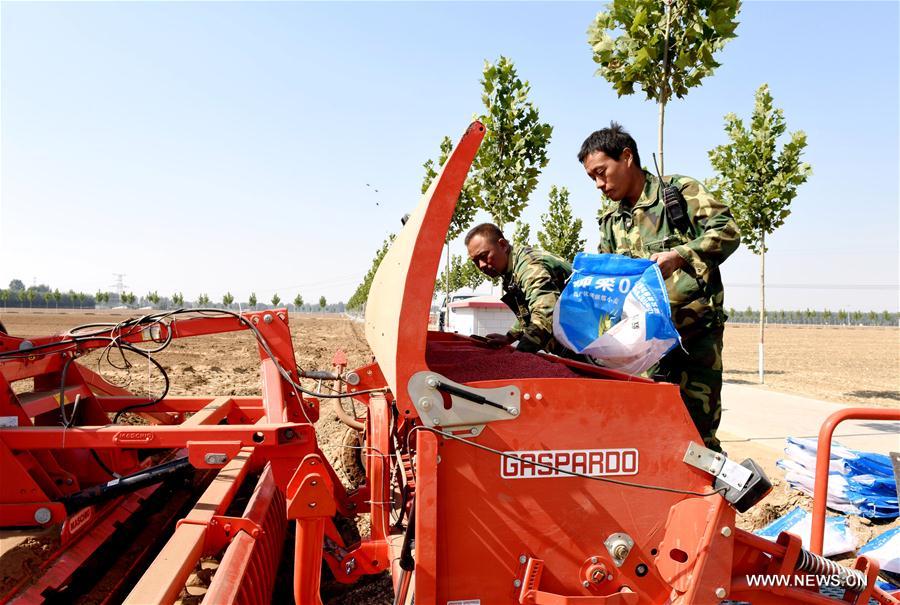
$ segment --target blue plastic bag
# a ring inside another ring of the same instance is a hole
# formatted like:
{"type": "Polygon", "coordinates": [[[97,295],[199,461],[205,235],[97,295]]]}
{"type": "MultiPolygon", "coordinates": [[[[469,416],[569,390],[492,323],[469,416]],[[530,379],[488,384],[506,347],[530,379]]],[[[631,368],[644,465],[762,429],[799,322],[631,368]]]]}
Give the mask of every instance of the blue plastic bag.
{"type": "Polygon", "coordinates": [[[557,303],[554,315],[554,337],[570,350],[587,355],[604,366],[635,374],[646,371],[681,341],[672,321],[670,307],[665,285],[657,265],[651,261],[612,254],[594,254],[578,253],[573,264],[573,273],[557,303]]]}

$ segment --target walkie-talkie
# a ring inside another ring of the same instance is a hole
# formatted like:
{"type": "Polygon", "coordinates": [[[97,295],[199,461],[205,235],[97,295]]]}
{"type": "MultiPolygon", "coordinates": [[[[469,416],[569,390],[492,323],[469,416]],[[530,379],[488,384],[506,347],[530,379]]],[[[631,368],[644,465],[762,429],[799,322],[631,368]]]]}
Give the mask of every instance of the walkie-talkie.
{"type": "Polygon", "coordinates": [[[652,155],[662,191],[666,213],[670,221],[675,227],[679,231],[683,234],[688,235],[691,229],[690,221],[686,212],[686,202],[679,189],[673,184],[666,184],[660,172],[655,153],[652,155]]]}

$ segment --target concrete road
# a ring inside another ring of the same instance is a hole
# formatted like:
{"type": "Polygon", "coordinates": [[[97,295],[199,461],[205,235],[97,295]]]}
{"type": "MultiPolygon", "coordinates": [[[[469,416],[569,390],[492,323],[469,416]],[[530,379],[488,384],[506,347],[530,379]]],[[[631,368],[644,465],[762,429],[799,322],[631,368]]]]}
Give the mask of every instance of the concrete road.
{"type": "MultiPolygon", "coordinates": [[[[735,458],[735,452],[749,453],[766,467],[776,459],[782,457],[786,437],[808,437],[817,438],[820,427],[830,414],[847,407],[857,407],[773,391],[761,386],[751,386],[725,383],[722,390],[723,412],[718,435],[730,457],[735,458]]],[[[892,451],[900,451],[900,422],[870,421],[856,421],[848,420],[837,426],[833,440],[848,448],[887,454],[892,451]]]]}

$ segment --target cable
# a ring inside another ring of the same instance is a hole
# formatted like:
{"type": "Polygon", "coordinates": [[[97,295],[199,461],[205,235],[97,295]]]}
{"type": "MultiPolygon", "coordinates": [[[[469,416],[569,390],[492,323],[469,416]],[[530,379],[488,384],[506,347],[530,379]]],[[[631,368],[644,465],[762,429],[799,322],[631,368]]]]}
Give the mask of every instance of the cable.
{"type": "Polygon", "coordinates": [[[157,404],[165,398],[169,391],[170,383],[167,373],[161,364],[153,358],[149,353],[145,353],[141,350],[132,346],[127,343],[120,343],[119,348],[131,351],[144,356],[160,371],[164,381],[164,388],[162,394],[154,400],[144,403],[131,405],[121,409],[114,416],[113,422],[115,425],[122,414],[135,409],[157,404]]]}
{"type": "Polygon", "coordinates": [[[468,440],[449,433],[425,426],[420,425],[411,428],[407,436],[407,449],[409,449],[409,439],[413,432],[420,430],[426,430],[463,443],[470,446],[507,458],[556,471],[563,474],[628,487],[703,497],[724,493],[728,489],[723,487],[710,492],[698,492],[645,484],[640,484],[602,477],[588,475],[531,460],[527,460],[468,440]]]}
{"type": "Polygon", "coordinates": [[[69,428],[74,420],[75,412],[74,408],[71,420],[66,418],[65,405],[65,390],[67,373],[70,365],[75,360],[75,355],[68,357],[63,365],[61,372],[59,400],[59,405],[61,420],[64,428],[69,428]]]}

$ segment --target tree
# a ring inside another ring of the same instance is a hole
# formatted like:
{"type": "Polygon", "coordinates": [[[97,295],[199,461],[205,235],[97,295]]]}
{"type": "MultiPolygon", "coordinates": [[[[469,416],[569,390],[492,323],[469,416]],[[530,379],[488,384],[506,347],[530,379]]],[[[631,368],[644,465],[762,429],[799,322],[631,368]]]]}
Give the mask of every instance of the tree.
{"type": "Polygon", "coordinates": [[[451,260],[451,265],[449,271],[445,270],[440,277],[441,282],[449,282],[449,291],[452,292],[462,289],[467,288],[474,290],[478,288],[485,280],[486,276],[471,262],[458,255],[454,255],[451,260]]]}
{"type": "Polygon", "coordinates": [[[226,292],[222,299],[222,303],[225,307],[226,308],[230,308],[231,304],[234,302],[234,298],[232,294],[230,292],[226,292]]]}
{"type": "Polygon", "coordinates": [[[160,298],[157,291],[153,291],[148,293],[146,297],[149,302],[155,307],[159,304],[160,298]]]}
{"type": "Polygon", "coordinates": [[[743,121],[731,112],[725,116],[725,130],[731,140],[730,144],[718,146],[709,152],[710,162],[719,175],[707,182],[714,195],[730,206],[741,233],[742,241],[752,252],[760,256],[760,301],[759,382],[764,383],[765,251],[765,237],[783,224],[790,212],[790,204],[796,196],[798,187],[806,181],[812,172],[810,165],[799,160],[806,145],[806,134],[799,130],[789,134],[789,140],[783,144],[781,152],[776,156],[777,141],[787,131],[782,109],[775,108],[767,83],[757,90],[749,129],[745,127],[743,121]]]}
{"type": "Polygon", "coordinates": [[[320,309],[324,309],[327,303],[325,296],[321,296],[320,295],[319,304],[320,309]]]}
{"type": "Polygon", "coordinates": [[[6,305],[9,300],[11,296],[10,290],[0,290],[0,303],[2,303],[4,310],[6,307],[6,305]]]}
{"type": "MultiPolygon", "coordinates": [[[[477,211],[479,203],[477,187],[472,181],[467,179],[456,203],[453,216],[444,243],[448,243],[461,235],[470,225],[477,211]]],[[[431,159],[427,160],[423,165],[425,173],[421,187],[421,193],[426,193],[437,175],[439,170],[447,161],[453,148],[453,140],[449,137],[445,136],[440,144],[440,153],[437,162],[431,159]]]]}
{"type": "Polygon", "coordinates": [[[29,308],[32,308],[36,295],[36,291],[33,289],[28,289],[25,293],[25,297],[29,304],[29,308]]]}
{"type": "Polygon", "coordinates": [[[271,299],[271,303],[273,307],[277,307],[281,300],[279,295],[276,292],[271,299]]]}
{"type": "Polygon", "coordinates": [[[174,305],[179,308],[183,306],[184,300],[183,294],[181,292],[177,292],[172,295],[172,300],[174,305]]]}
{"type": "Polygon", "coordinates": [[[12,279],[9,284],[9,290],[13,292],[21,292],[25,291],[25,286],[23,282],[19,279],[12,279]]]}
{"type": "Polygon", "coordinates": [[[347,308],[353,310],[362,308],[367,300],[371,284],[382,260],[388,251],[395,237],[394,233],[389,235],[384,241],[373,259],[372,265],[361,283],[348,301],[347,308]]]}
{"type": "Polygon", "coordinates": [[[528,198],[537,185],[539,173],[549,163],[546,149],[552,134],[552,125],[540,121],[538,110],[529,99],[530,83],[519,79],[512,60],[501,56],[496,63],[485,62],[481,83],[483,88],[482,100],[487,112],[479,117],[486,129],[485,137],[474,161],[471,179],[480,205],[500,228],[518,218],[528,202],[528,198]]]}
{"type": "Polygon", "coordinates": [[[658,103],[658,151],[660,171],[664,173],[663,151],[665,107],[673,94],[678,98],[686,96],[690,88],[697,86],[720,65],[713,57],[735,34],[740,0],[708,0],[701,2],[686,0],[612,0],[595,18],[588,30],[588,42],[592,49],[594,62],[600,65],[595,73],[609,81],[619,96],[634,94],[636,85],[642,89],[648,99],[658,103]]]}
{"type": "Polygon", "coordinates": [[[206,307],[210,302],[210,299],[207,294],[203,293],[201,293],[198,297],[197,302],[198,306],[202,307],[206,307]]]}
{"type": "Polygon", "coordinates": [[[569,198],[569,191],[564,187],[558,188],[554,184],[551,188],[549,195],[549,213],[541,215],[542,230],[538,231],[537,238],[541,248],[566,260],[571,263],[577,253],[583,251],[586,240],[580,238],[582,223],[581,219],[573,218],[569,198]]]}
{"type": "Polygon", "coordinates": [[[82,306],[82,304],[81,306],[82,300],[82,294],[79,292],[71,292],[71,294],[70,294],[73,304],[73,308],[76,303],[78,306],[80,310],[82,306]]]}
{"type": "Polygon", "coordinates": [[[302,307],[304,300],[303,302],[303,297],[298,293],[295,298],[294,301],[294,305],[297,310],[298,310],[302,307]]]}
{"type": "MultiPolygon", "coordinates": [[[[464,183],[459,197],[456,202],[453,215],[445,239],[445,243],[447,250],[446,260],[448,269],[450,264],[450,242],[460,236],[470,225],[474,217],[480,202],[478,197],[476,184],[471,180],[467,179],[464,183]]],[[[433,160],[429,159],[423,165],[425,172],[421,189],[423,194],[427,192],[438,173],[433,160]]],[[[440,145],[440,154],[436,165],[443,168],[453,148],[453,143],[450,137],[445,136],[440,145]]],[[[449,283],[441,281],[445,286],[449,295],[449,283]]]]}
{"type": "Polygon", "coordinates": [[[512,243],[516,246],[530,246],[530,225],[520,220],[516,220],[512,237],[512,243]]]}
{"type": "Polygon", "coordinates": [[[250,296],[248,300],[248,303],[251,307],[255,309],[258,301],[255,292],[251,292],[250,296]]]}

